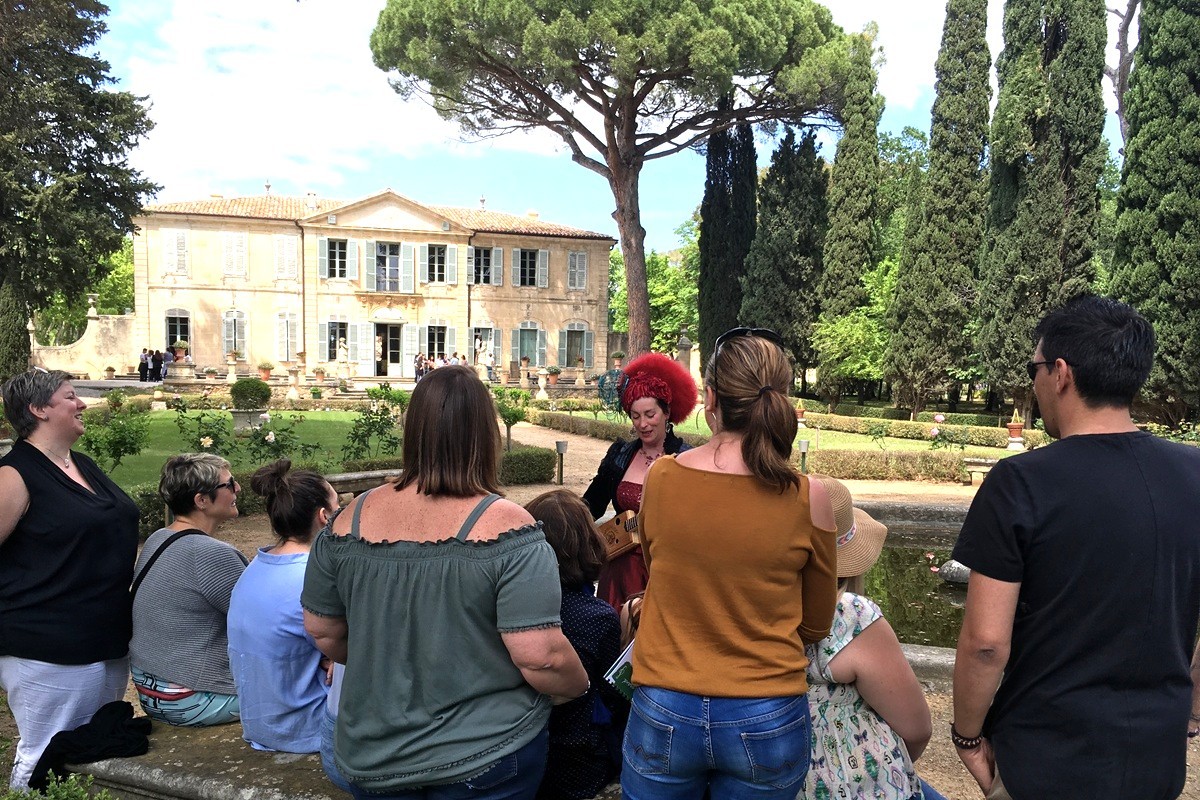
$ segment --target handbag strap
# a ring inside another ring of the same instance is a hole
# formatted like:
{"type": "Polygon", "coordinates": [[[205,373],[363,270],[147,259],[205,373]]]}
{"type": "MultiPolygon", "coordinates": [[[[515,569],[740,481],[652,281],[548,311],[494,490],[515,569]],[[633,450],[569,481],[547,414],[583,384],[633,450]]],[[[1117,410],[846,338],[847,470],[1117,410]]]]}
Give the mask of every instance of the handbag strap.
{"type": "Polygon", "coordinates": [[[185,536],[195,534],[203,535],[203,531],[194,528],[175,532],[170,536],[166,540],[151,556],[133,582],[130,589],[131,601],[136,595],[138,589],[153,565],[166,549],[177,540],[185,536]]]}

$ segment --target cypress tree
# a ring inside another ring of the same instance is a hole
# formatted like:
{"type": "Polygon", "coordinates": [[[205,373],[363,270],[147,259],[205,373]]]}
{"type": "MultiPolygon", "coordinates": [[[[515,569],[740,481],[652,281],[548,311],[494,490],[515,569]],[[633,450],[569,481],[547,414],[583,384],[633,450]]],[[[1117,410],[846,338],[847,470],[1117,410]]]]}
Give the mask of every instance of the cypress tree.
{"type": "Polygon", "coordinates": [[[759,225],[746,262],[746,272],[742,279],[743,296],[739,320],[743,325],[771,328],[780,334],[800,371],[815,364],[815,353],[812,347],[812,329],[820,310],[816,288],[822,271],[822,250],[827,224],[827,202],[828,178],[824,160],[818,155],[814,132],[806,131],[798,143],[790,127],[776,150],[761,186],[759,225]]]}
{"type": "Polygon", "coordinates": [[[0,380],[4,380],[13,375],[26,371],[29,367],[30,341],[26,327],[29,316],[28,305],[18,297],[15,281],[5,281],[0,287],[0,380]]]}
{"type": "Polygon", "coordinates": [[[1200,40],[1200,6],[1181,0],[1144,0],[1134,67],[1126,105],[1129,127],[1122,182],[1117,199],[1117,225],[1112,284],[1113,294],[1134,305],[1154,324],[1157,340],[1156,362],[1146,392],[1157,401],[1169,424],[1193,417],[1200,406],[1200,76],[1200,56],[1195,43],[1200,40]]]}
{"type": "Polygon", "coordinates": [[[929,155],[930,163],[920,215],[910,219],[890,322],[892,336],[886,367],[901,403],[912,410],[913,417],[923,409],[930,395],[951,383],[951,371],[963,365],[969,351],[967,328],[974,303],[974,269],[980,255],[987,202],[986,165],[988,122],[990,57],[986,40],[987,0],[949,0],[936,69],[936,98],[933,105],[929,155]]]}
{"type": "Polygon", "coordinates": [[[829,193],[828,214],[829,225],[823,248],[823,271],[819,287],[822,315],[847,315],[868,301],[861,277],[874,266],[878,245],[877,212],[877,194],[880,178],[878,151],[877,126],[882,109],[882,100],[876,92],[876,74],[871,62],[874,49],[871,39],[865,35],[856,39],[851,56],[853,63],[847,82],[843,117],[844,131],[836,150],[829,193]]]}
{"type": "Polygon", "coordinates": [[[991,173],[987,240],[979,300],[980,319],[979,350],[993,391],[1013,391],[1027,410],[1033,401],[1023,367],[1031,351],[1030,333],[1043,313],[1090,289],[1095,270],[1092,259],[1099,208],[1098,181],[1103,168],[1102,133],[1104,113],[1101,91],[1106,36],[1104,4],[1098,0],[1008,0],[1005,8],[1004,49],[997,62],[1000,92],[991,132],[991,173]]]}
{"type": "Polygon", "coordinates": [[[711,135],[707,148],[705,192],[700,207],[701,220],[699,241],[700,271],[698,299],[699,319],[699,340],[702,363],[707,361],[717,336],[735,325],[742,301],[741,282],[745,259],[754,237],[756,222],[757,166],[752,132],[749,126],[741,125],[735,129],[711,135]]]}

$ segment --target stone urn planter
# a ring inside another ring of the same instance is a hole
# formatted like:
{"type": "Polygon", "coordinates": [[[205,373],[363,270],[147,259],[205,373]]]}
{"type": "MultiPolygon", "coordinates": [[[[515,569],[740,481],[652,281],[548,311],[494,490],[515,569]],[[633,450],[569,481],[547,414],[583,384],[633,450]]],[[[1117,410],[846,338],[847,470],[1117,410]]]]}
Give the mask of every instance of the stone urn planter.
{"type": "Polygon", "coordinates": [[[115,377],[115,367],[107,367],[104,371],[106,380],[113,380],[115,377]]]}
{"type": "Polygon", "coordinates": [[[1005,424],[1010,439],[1021,439],[1023,436],[1024,426],[1024,422],[1010,422],[1005,424]]]}
{"type": "Polygon", "coordinates": [[[547,371],[547,380],[549,385],[558,385],[561,372],[556,368],[547,371]]]}
{"type": "Polygon", "coordinates": [[[316,381],[321,382],[325,381],[326,375],[326,369],[318,367],[314,369],[314,377],[316,381]]]}

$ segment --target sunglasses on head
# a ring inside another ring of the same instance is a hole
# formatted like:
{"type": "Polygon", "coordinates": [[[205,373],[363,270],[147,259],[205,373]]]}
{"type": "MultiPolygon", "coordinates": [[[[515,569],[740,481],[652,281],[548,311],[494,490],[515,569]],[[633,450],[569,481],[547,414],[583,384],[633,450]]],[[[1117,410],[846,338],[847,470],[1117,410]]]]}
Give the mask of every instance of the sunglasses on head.
{"type": "Polygon", "coordinates": [[[722,346],[733,339],[744,337],[758,337],[771,342],[782,350],[784,346],[783,341],[779,334],[770,329],[751,327],[737,327],[729,330],[717,337],[714,344],[714,353],[712,365],[712,383],[715,391],[717,384],[716,376],[717,370],[717,363],[722,346]]]}

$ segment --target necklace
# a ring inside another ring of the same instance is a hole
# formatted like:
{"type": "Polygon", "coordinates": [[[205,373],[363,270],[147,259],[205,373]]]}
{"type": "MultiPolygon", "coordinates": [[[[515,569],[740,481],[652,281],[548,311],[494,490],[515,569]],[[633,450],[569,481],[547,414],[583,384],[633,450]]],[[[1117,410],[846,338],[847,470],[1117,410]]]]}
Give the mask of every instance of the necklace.
{"type": "Polygon", "coordinates": [[[640,450],[646,462],[646,467],[648,468],[659,458],[665,453],[659,452],[652,455],[646,452],[644,448],[640,450]]]}
{"type": "Polygon", "coordinates": [[[38,445],[34,445],[52,460],[61,461],[61,468],[68,471],[71,465],[70,453],[69,449],[65,456],[60,456],[54,453],[49,448],[38,445]]]}

